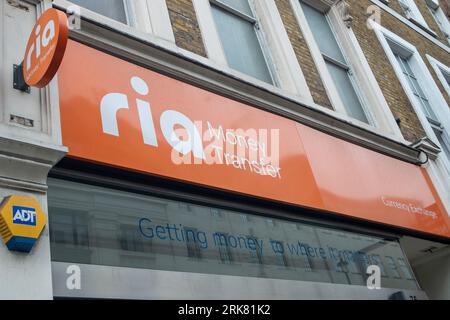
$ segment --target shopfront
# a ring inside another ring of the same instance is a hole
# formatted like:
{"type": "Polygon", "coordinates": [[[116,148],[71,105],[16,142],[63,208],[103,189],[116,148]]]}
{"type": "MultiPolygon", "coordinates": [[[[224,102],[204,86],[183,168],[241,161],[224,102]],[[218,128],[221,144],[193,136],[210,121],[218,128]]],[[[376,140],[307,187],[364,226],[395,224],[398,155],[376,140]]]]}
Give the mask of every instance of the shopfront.
{"type": "Polygon", "coordinates": [[[58,75],[58,82],[63,144],[69,148],[68,156],[50,173],[48,199],[54,297],[159,299],[163,298],[238,299],[343,298],[369,298],[386,299],[400,295],[405,298],[426,298],[400,242],[404,235],[416,235],[445,242],[450,238],[450,221],[426,171],[418,166],[370,150],[329,135],[292,120],[259,109],[137,65],[70,39],[58,75]],[[368,290],[368,266],[378,266],[381,272],[381,290],[368,290]],[[81,269],[81,287],[74,289],[67,287],[68,270],[74,265],[81,269]]]}

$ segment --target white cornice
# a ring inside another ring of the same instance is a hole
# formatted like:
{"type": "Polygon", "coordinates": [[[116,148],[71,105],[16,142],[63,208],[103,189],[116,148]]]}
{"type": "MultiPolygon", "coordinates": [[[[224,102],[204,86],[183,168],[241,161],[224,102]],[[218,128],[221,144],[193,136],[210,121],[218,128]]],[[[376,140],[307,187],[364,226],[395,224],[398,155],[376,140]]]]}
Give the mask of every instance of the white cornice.
{"type": "Polygon", "coordinates": [[[42,193],[46,193],[47,189],[47,179],[49,171],[65,156],[68,150],[65,147],[43,143],[38,144],[35,140],[28,140],[24,138],[12,137],[0,135],[0,186],[5,187],[42,193]]]}

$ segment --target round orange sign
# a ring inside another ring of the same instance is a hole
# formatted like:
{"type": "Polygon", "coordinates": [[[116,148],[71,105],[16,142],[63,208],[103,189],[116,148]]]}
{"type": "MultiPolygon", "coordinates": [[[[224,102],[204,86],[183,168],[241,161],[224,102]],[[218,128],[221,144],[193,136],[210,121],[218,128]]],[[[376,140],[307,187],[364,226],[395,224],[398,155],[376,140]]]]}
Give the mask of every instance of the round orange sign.
{"type": "Polygon", "coordinates": [[[69,31],[68,20],[66,14],[55,9],[49,9],[39,18],[31,34],[26,48],[23,66],[23,71],[25,82],[30,86],[41,88],[47,85],[54,77],[59,67],[64,55],[67,43],[69,31]]]}

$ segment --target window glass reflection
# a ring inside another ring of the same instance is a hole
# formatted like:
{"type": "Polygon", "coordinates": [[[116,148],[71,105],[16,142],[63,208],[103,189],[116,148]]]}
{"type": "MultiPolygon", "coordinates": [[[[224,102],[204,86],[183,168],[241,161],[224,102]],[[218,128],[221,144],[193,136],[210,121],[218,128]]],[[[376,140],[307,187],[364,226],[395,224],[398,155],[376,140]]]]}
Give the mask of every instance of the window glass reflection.
{"type": "Polygon", "coordinates": [[[378,238],[300,223],[189,204],[181,202],[58,180],[50,179],[48,194],[52,261],[137,268],[282,279],[360,285],[366,285],[366,270],[369,265],[379,265],[383,274],[382,287],[413,289],[418,288],[405,257],[398,243],[378,238]]]}

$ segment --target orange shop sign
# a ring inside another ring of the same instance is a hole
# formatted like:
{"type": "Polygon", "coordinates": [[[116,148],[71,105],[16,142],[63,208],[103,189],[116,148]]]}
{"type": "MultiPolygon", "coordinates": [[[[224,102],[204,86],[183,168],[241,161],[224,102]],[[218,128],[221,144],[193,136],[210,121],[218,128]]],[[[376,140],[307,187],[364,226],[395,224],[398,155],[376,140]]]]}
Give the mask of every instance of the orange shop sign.
{"type": "Polygon", "coordinates": [[[47,9],[41,16],[36,23],[30,35],[24,56],[23,71],[24,79],[27,85],[41,88],[47,85],[53,78],[57,72],[64,55],[68,39],[69,30],[68,21],[66,14],[55,9],[47,9]]]}
{"type": "Polygon", "coordinates": [[[238,193],[376,222],[446,237],[450,237],[450,220],[425,170],[419,167],[369,150],[330,136],[293,121],[249,106],[146,69],[73,41],[69,41],[67,51],[59,72],[59,85],[63,143],[68,146],[70,157],[238,193]]]}

